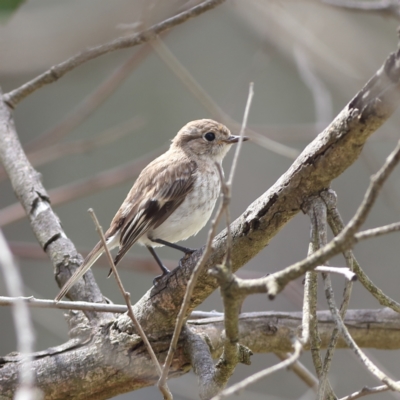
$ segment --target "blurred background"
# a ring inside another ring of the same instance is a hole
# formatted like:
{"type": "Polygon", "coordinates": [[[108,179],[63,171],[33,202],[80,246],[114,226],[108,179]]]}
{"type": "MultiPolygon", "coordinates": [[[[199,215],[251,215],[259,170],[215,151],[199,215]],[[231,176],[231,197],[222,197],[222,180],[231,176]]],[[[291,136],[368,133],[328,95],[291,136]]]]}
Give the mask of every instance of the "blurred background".
{"type": "MultiPolygon", "coordinates": [[[[14,115],[19,136],[38,170],[67,235],[82,252],[90,250],[99,239],[86,209],[93,207],[103,227],[107,227],[141,169],[167,147],[170,140],[183,125],[192,119],[225,117],[233,131],[242,120],[250,81],[254,82],[255,94],[249,118],[254,140],[243,145],[233,187],[232,218],[236,218],[289,168],[295,157],[333,118],[380,67],[390,52],[396,50],[398,20],[389,13],[350,10],[331,6],[316,0],[229,0],[221,6],[172,29],[161,37],[161,42],[113,52],[84,64],[56,82],[37,91],[17,106],[14,115]]],[[[115,0],[111,2],[94,0],[28,0],[0,20],[0,84],[3,92],[8,92],[83,49],[147,27],[197,3],[192,1],[115,0]]],[[[27,295],[51,300],[58,292],[52,266],[36,242],[29,225],[18,206],[10,184],[0,171],[0,224],[21,266],[27,295]]],[[[349,220],[362,199],[372,173],[377,170],[398,140],[399,112],[369,140],[358,161],[333,183],[343,218],[349,220]]],[[[262,252],[239,272],[241,277],[258,277],[278,270],[306,256],[309,237],[309,221],[300,213],[280,232],[262,252]]],[[[390,296],[398,295],[399,233],[357,245],[355,254],[370,278],[390,296]]],[[[313,399],[307,387],[292,372],[284,370],[252,386],[238,397],[249,399],[313,399]]],[[[347,350],[336,350],[330,377],[334,389],[340,397],[362,388],[379,384],[347,350]]],[[[152,284],[156,269],[143,248],[134,245],[122,269],[121,276],[134,301],[138,300],[152,284]]],[[[36,350],[60,344],[67,339],[67,326],[61,311],[33,309],[32,314],[36,326],[36,350]]],[[[374,227],[399,220],[400,175],[397,171],[390,179],[364,227],[374,227]]],[[[303,288],[300,281],[292,283],[273,303],[261,295],[247,298],[242,311],[301,311],[303,288]]],[[[10,309],[3,307],[0,311],[1,330],[0,355],[12,352],[16,346],[10,309]]],[[[168,382],[176,399],[197,399],[196,378],[192,373],[168,382]]],[[[123,303],[114,279],[106,279],[108,268],[100,261],[93,270],[104,295],[116,303],[123,303]]],[[[251,367],[239,365],[231,384],[278,361],[274,355],[254,354],[251,367]]],[[[349,308],[379,308],[379,303],[356,282],[349,308]]],[[[367,351],[381,367],[395,373],[399,371],[397,351],[367,351]]],[[[121,399],[160,399],[159,390],[151,387],[117,397],[121,399]]],[[[216,291],[199,309],[222,311],[220,296],[216,291]]],[[[163,248],[159,253],[169,266],[175,266],[181,253],[163,248]]],[[[185,243],[190,247],[202,247],[206,237],[207,229],[185,243]]],[[[342,279],[333,279],[338,297],[343,292],[342,279]]],[[[369,397],[383,399],[399,398],[394,392],[369,397]]],[[[300,360],[312,369],[310,354],[305,352],[300,360]]],[[[229,171],[233,152],[224,161],[225,172],[229,171]]],[[[338,256],[331,265],[343,266],[345,261],[338,256]]],[[[0,279],[0,294],[6,295],[4,282],[0,279]]],[[[321,291],[320,310],[327,307],[321,291]]]]}

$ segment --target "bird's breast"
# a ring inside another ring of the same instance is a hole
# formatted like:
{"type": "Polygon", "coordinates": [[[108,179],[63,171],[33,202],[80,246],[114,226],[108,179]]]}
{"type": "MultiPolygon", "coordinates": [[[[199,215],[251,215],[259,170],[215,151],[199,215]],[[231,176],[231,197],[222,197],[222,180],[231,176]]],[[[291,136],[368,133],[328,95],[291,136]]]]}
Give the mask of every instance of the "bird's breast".
{"type": "MultiPolygon", "coordinates": [[[[214,167],[205,171],[200,169],[197,171],[194,186],[192,191],[188,193],[185,199],[179,207],[158,227],[154,230],[149,231],[146,236],[155,239],[162,239],[173,243],[186,239],[191,236],[196,234],[199,230],[203,228],[209,219],[214,208],[220,192],[220,184],[218,175],[214,167]]],[[[144,244],[150,244],[145,242],[145,238],[141,238],[140,242],[144,244]]]]}

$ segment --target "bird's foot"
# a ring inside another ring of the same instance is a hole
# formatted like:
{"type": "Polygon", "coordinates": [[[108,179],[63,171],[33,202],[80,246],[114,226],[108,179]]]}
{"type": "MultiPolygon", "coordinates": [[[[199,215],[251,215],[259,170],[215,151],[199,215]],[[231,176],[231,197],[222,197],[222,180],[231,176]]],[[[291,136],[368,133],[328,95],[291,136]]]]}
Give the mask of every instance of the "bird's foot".
{"type": "Polygon", "coordinates": [[[165,266],[162,273],[163,274],[156,276],[153,280],[153,286],[157,286],[157,285],[162,278],[170,272],[165,266]]]}
{"type": "Polygon", "coordinates": [[[178,267],[182,267],[182,263],[188,259],[197,249],[193,249],[187,248],[186,249],[184,256],[179,260],[178,267]]]}

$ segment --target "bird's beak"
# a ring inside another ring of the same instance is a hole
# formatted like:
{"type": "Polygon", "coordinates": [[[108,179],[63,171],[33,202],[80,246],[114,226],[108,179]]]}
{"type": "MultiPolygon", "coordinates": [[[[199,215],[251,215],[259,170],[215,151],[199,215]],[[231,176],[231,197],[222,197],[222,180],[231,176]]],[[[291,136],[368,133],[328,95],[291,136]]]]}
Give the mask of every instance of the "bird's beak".
{"type": "MultiPolygon", "coordinates": [[[[239,142],[240,136],[231,135],[226,141],[226,143],[231,144],[239,142]]],[[[249,137],[244,136],[243,135],[242,140],[245,141],[249,140],[249,137]]]]}

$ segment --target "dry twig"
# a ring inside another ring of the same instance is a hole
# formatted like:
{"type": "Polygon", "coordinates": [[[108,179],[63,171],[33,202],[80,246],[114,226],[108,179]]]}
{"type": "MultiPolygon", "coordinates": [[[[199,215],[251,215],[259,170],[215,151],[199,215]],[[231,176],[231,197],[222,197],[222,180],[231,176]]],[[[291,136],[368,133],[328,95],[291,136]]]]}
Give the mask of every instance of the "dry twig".
{"type": "MultiPolygon", "coordinates": [[[[130,293],[125,290],[122,282],[119,276],[117,269],[115,265],[111,254],[107,246],[103,231],[95,214],[92,208],[88,210],[90,214],[96,227],[96,229],[99,235],[108,260],[111,268],[123,297],[126,302],[127,307],[128,311],[127,312],[132,321],[134,325],[136,330],[140,336],[143,341],[156,368],[161,377],[162,370],[157,358],[146,335],[136,317],[133,311],[130,299],[130,293]]],[[[166,383],[161,389],[165,399],[167,400],[172,399],[172,395],[166,383]]]]}

